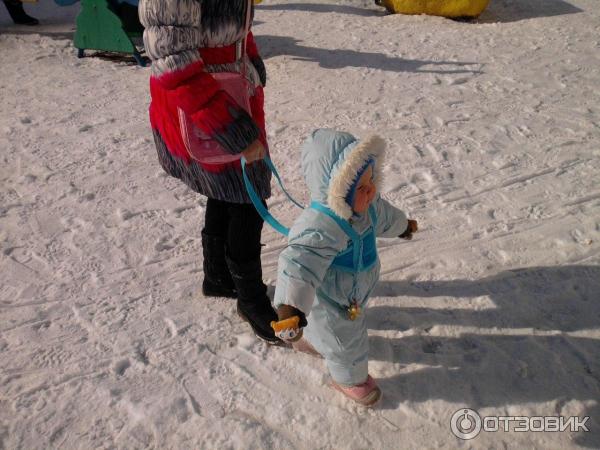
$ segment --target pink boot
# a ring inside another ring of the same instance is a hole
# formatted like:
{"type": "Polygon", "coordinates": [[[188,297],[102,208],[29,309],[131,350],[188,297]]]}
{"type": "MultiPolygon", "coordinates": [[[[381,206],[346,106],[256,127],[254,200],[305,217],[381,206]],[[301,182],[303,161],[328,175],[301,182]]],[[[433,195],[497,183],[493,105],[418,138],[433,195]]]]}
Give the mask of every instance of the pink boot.
{"type": "Polygon", "coordinates": [[[367,407],[371,407],[378,403],[382,397],[382,392],[374,380],[369,374],[367,380],[363,383],[357,385],[345,386],[347,385],[342,385],[332,382],[332,386],[349,398],[362,405],[367,407]]]}

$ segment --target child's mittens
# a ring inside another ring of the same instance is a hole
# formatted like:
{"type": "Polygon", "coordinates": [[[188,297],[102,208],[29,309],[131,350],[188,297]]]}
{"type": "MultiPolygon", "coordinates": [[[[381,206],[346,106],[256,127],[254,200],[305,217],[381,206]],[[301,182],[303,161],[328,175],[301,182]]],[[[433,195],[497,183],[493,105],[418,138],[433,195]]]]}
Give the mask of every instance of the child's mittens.
{"type": "Polygon", "coordinates": [[[280,305],[277,310],[278,318],[278,322],[272,321],[271,324],[276,336],[281,339],[288,342],[294,342],[298,340],[302,337],[302,327],[306,326],[307,322],[304,313],[292,306],[288,305],[280,305]]]}
{"type": "Polygon", "coordinates": [[[409,218],[408,223],[406,230],[398,237],[409,240],[412,239],[412,234],[418,231],[418,225],[416,220],[410,220],[409,218]]]}

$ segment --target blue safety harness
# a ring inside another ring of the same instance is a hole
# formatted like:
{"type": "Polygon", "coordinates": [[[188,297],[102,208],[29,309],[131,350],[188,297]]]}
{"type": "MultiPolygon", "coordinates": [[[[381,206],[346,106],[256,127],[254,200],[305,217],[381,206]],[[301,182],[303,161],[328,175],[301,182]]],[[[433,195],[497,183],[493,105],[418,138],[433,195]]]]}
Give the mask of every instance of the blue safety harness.
{"type": "MultiPolygon", "coordinates": [[[[309,207],[326,215],[335,221],[338,226],[345,232],[349,239],[348,246],[336,256],[332,263],[333,267],[342,271],[355,274],[361,272],[370,270],[378,261],[375,227],[378,221],[374,207],[370,205],[368,210],[371,223],[370,227],[360,235],[355,231],[348,220],[344,220],[323,204],[313,201],[309,207]]],[[[289,236],[289,228],[284,226],[272,216],[256,193],[250,181],[246,171],[246,161],[242,156],[241,163],[244,181],[248,194],[253,204],[263,219],[267,223],[277,231],[285,236],[289,236]]],[[[276,168],[269,157],[265,157],[263,160],[272,172],[283,192],[298,208],[305,209],[285,189],[276,168]]]]}
{"type": "Polygon", "coordinates": [[[347,272],[356,273],[366,271],[371,269],[377,261],[377,253],[375,227],[377,219],[374,207],[370,204],[369,209],[369,214],[371,221],[370,227],[360,235],[354,230],[349,222],[341,218],[323,204],[316,202],[312,202],[310,207],[325,214],[334,220],[348,236],[350,240],[347,248],[338,254],[332,262],[332,266],[340,270],[347,272]]]}

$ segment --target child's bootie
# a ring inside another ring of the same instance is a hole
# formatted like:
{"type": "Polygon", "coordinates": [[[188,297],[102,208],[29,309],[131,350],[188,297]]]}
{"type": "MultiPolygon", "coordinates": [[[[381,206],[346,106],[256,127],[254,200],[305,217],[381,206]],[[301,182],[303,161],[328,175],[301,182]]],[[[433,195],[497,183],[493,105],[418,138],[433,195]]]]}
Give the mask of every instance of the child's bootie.
{"type": "Polygon", "coordinates": [[[305,353],[322,359],[322,355],[303,337],[298,340],[292,343],[292,348],[297,351],[305,353]]]}
{"type": "Polygon", "coordinates": [[[367,380],[363,383],[356,385],[347,386],[338,384],[332,381],[332,386],[336,389],[341,392],[347,397],[360,404],[367,407],[371,407],[378,403],[382,397],[382,392],[374,380],[369,374],[367,380]]]}

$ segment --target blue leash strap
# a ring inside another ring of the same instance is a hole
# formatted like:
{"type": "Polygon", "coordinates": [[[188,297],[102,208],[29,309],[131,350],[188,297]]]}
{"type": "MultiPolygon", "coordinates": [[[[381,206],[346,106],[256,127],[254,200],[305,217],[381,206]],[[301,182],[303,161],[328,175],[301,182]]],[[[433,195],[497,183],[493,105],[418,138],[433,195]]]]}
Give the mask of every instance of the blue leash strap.
{"type": "Polygon", "coordinates": [[[263,159],[277,180],[280,187],[290,201],[294,203],[298,207],[301,209],[304,209],[304,206],[295,200],[288,192],[285,188],[281,179],[271,159],[268,156],[263,159]]]}
{"type": "MultiPolygon", "coordinates": [[[[247,164],[246,160],[242,155],[241,162],[242,172],[245,186],[249,196],[255,208],[264,221],[277,231],[285,236],[289,236],[289,228],[285,227],[270,214],[262,201],[257,194],[248,176],[246,169],[247,164]]],[[[294,204],[303,209],[304,207],[293,198],[285,189],[278,173],[273,163],[269,157],[265,157],[263,160],[267,165],[277,180],[279,185],[285,194],[294,204]]]]}

